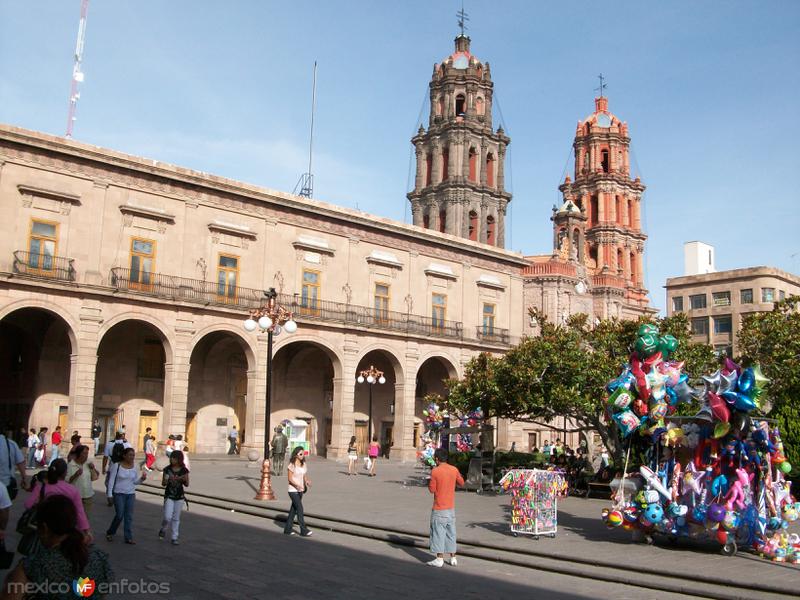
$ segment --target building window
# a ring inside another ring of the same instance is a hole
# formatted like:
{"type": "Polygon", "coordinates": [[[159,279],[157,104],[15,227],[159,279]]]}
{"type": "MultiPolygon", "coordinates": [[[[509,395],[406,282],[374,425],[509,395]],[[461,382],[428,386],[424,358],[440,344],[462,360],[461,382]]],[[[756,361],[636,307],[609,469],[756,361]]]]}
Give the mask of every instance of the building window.
{"type": "Polygon", "coordinates": [[[449,148],[444,148],[442,152],[442,181],[446,181],[449,177],[449,148]]]}
{"type": "Polygon", "coordinates": [[[716,292],[712,293],[713,306],[730,306],[731,302],[731,296],[729,291],[722,292],[716,292]]]}
{"type": "Polygon", "coordinates": [[[430,186],[432,182],[432,168],[433,164],[431,153],[427,153],[425,158],[426,164],[425,162],[426,167],[425,172],[425,187],[430,186]]]}
{"type": "Polygon", "coordinates": [[[608,150],[601,150],[601,165],[603,173],[609,173],[609,154],[608,150]]]}
{"type": "Polygon", "coordinates": [[[491,153],[487,155],[486,164],[486,180],[487,186],[491,187],[495,187],[494,162],[494,157],[491,153]]]}
{"type": "Polygon", "coordinates": [[[439,232],[445,233],[446,229],[447,219],[447,214],[445,209],[441,209],[439,212],[439,232]]]}
{"type": "Polygon", "coordinates": [[[673,312],[682,312],[684,309],[683,296],[678,296],[680,297],[673,297],[672,301],[673,305],[673,312]]]}
{"type": "Polygon", "coordinates": [[[319,314],[320,290],[320,273],[317,271],[304,269],[302,278],[301,309],[302,314],[319,314]]]}
{"type": "Polygon", "coordinates": [[[493,216],[488,216],[486,223],[487,230],[486,237],[486,243],[490,245],[495,245],[495,220],[493,216]]]}
{"type": "Polygon", "coordinates": [[[623,205],[624,207],[624,202],[622,197],[618,195],[616,198],[616,222],[621,225],[625,224],[623,218],[624,214],[623,205]]]}
{"type": "Polygon", "coordinates": [[[701,317],[697,318],[691,318],[691,333],[694,335],[707,335],[709,331],[708,324],[708,317],[701,317]]]}
{"type": "Polygon", "coordinates": [[[474,182],[478,182],[478,172],[477,165],[478,157],[475,148],[470,148],[468,158],[468,177],[469,181],[474,182]]]}
{"type": "Polygon", "coordinates": [[[137,238],[132,238],[131,244],[130,263],[130,283],[131,287],[140,289],[149,287],[152,283],[152,276],[155,258],[156,245],[155,241],[137,238]]]}
{"type": "Polygon", "coordinates": [[[476,211],[469,211],[469,239],[472,241],[478,241],[478,215],[476,211]]]}
{"type": "Polygon", "coordinates": [[[623,254],[623,253],[622,249],[617,249],[616,256],[617,262],[616,266],[619,273],[622,273],[624,269],[623,254]]]}
{"type": "Polygon", "coordinates": [[[740,300],[741,304],[753,304],[753,289],[742,289],[740,292],[740,300]]]}
{"type": "Polygon", "coordinates": [[[374,306],[376,315],[376,319],[380,322],[384,322],[388,321],[388,314],[390,298],[390,285],[383,283],[375,283],[374,302],[374,306]]]}
{"type": "Polygon", "coordinates": [[[428,212],[423,213],[423,227],[427,229],[430,228],[430,216],[428,212]]]}
{"type": "Polygon", "coordinates": [[[598,223],[599,219],[599,211],[598,196],[594,195],[590,197],[589,218],[589,226],[594,225],[598,223]]]}
{"type": "Polygon", "coordinates": [[[781,300],[785,300],[786,295],[784,290],[780,290],[778,293],[779,302],[781,300]]]}
{"type": "Polygon", "coordinates": [[[217,288],[217,295],[222,299],[226,301],[231,300],[235,300],[237,292],[238,268],[238,257],[220,254],[218,261],[217,288]]]}
{"type": "Polygon", "coordinates": [[[31,224],[29,240],[29,247],[28,266],[32,268],[47,271],[53,270],[54,266],[54,258],[56,254],[58,226],[57,223],[38,220],[32,220],[31,224]]]}
{"type": "Polygon", "coordinates": [[[774,302],[775,292],[774,288],[762,288],[761,290],[762,302],[774,302]]]}
{"type": "Polygon", "coordinates": [[[463,116],[465,113],[465,96],[462,94],[458,94],[456,97],[455,108],[455,112],[456,116],[463,116]]]}
{"type": "Polygon", "coordinates": [[[434,293],[432,296],[432,327],[435,329],[443,329],[446,315],[446,305],[447,297],[443,294],[434,293]]]}
{"type": "Polygon", "coordinates": [[[494,334],[495,316],[495,305],[486,303],[483,306],[483,334],[490,336],[494,334]]]}
{"type": "Polygon", "coordinates": [[[164,379],[164,373],[165,353],[161,341],[157,339],[145,339],[138,365],[138,376],[142,378],[155,379],[164,379]]]}
{"type": "Polygon", "coordinates": [[[732,331],[732,319],[730,315],[720,316],[714,317],[714,334],[730,334],[732,331]]]}
{"type": "Polygon", "coordinates": [[[705,309],[707,306],[707,299],[705,294],[700,294],[696,295],[690,295],[690,307],[692,310],[701,309],[705,309]]]}

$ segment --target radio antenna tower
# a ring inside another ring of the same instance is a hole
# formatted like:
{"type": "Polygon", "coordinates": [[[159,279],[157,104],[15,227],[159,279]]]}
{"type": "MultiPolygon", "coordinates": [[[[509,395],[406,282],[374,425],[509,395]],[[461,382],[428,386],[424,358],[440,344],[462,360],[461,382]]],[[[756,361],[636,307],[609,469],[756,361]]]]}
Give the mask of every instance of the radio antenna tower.
{"type": "Polygon", "coordinates": [[[317,63],[315,60],[313,70],[312,99],[309,150],[308,171],[302,174],[293,192],[303,197],[309,198],[313,198],[313,174],[312,169],[313,147],[313,140],[314,122],[316,95],[316,81],[317,63]]]}
{"type": "Polygon", "coordinates": [[[77,102],[80,97],[78,89],[78,84],[83,82],[84,78],[84,74],[81,69],[83,55],[89,0],[81,0],[81,6],[80,19],[76,47],[74,57],[74,63],[72,75],[69,103],[68,120],[66,134],[66,138],[72,138],[76,114],[77,102]]]}

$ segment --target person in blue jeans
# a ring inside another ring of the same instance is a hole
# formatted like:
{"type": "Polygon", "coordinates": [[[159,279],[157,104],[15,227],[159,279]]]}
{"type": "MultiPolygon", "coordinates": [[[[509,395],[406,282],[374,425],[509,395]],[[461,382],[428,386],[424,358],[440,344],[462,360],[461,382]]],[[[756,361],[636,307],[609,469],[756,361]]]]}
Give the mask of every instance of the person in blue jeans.
{"type": "Polygon", "coordinates": [[[120,462],[112,464],[108,477],[107,496],[113,499],[115,515],[106,533],[106,539],[111,542],[120,524],[124,522],[124,539],[126,544],[135,544],[132,528],[136,486],[146,480],[146,473],[139,473],[134,465],[136,451],[132,448],[126,448],[120,462]]]}
{"type": "Polygon", "coordinates": [[[307,467],[305,463],[305,456],[303,447],[297,446],[292,452],[287,470],[288,480],[288,493],[292,503],[287,518],[284,529],[284,534],[289,535],[295,535],[293,528],[293,523],[296,515],[300,529],[300,535],[307,538],[313,534],[306,526],[304,519],[304,514],[302,502],[303,495],[311,485],[307,475],[307,467]]]}
{"type": "Polygon", "coordinates": [[[39,444],[39,438],[37,434],[35,429],[30,429],[30,433],[27,439],[27,443],[26,444],[28,449],[27,460],[27,469],[34,469],[36,465],[35,464],[35,456],[37,447],[39,444]]]}

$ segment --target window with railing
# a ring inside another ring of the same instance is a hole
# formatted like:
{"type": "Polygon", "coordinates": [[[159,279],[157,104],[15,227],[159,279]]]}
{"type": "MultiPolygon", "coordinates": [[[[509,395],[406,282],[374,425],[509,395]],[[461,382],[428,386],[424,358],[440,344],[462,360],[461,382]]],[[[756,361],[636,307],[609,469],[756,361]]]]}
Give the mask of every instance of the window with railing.
{"type": "Polygon", "coordinates": [[[749,289],[744,289],[740,290],[740,304],[753,304],[753,288],[749,289]]]}
{"type": "Polygon", "coordinates": [[[714,306],[730,306],[731,302],[731,296],[729,291],[725,291],[723,292],[716,292],[712,293],[712,301],[714,306]]]}
{"type": "Polygon", "coordinates": [[[320,273],[319,271],[303,269],[301,300],[301,314],[317,315],[319,312],[319,304],[321,296],[320,273]]]}
{"type": "Polygon", "coordinates": [[[431,325],[434,330],[440,330],[444,328],[445,323],[447,299],[446,295],[435,293],[432,296],[432,312],[431,316],[432,320],[431,325]]]}
{"type": "Polygon", "coordinates": [[[714,334],[730,334],[732,331],[732,320],[731,315],[715,316],[714,319],[714,334]]]}
{"type": "Polygon", "coordinates": [[[708,317],[701,317],[697,318],[691,318],[691,331],[693,335],[707,335],[709,331],[708,321],[708,317]]]}
{"type": "Polygon", "coordinates": [[[483,303],[483,335],[490,336],[494,335],[495,325],[495,304],[483,303]]]}
{"type": "Polygon", "coordinates": [[[30,230],[28,264],[29,269],[48,272],[53,270],[57,244],[58,234],[58,224],[53,222],[38,220],[32,220],[30,230]]]}
{"type": "Polygon", "coordinates": [[[217,286],[217,294],[223,301],[235,300],[237,295],[237,288],[239,265],[237,256],[220,254],[218,261],[217,286]]]}
{"type": "Polygon", "coordinates": [[[374,304],[376,319],[379,322],[386,322],[388,319],[390,296],[390,285],[383,283],[375,283],[374,304]]]}
{"type": "Polygon", "coordinates": [[[703,309],[707,307],[707,299],[706,294],[700,294],[696,295],[690,295],[690,305],[691,309],[703,309]]]}
{"type": "Polygon", "coordinates": [[[684,304],[682,295],[677,297],[673,297],[672,301],[673,305],[673,312],[682,312],[684,309],[684,304]]]}
{"type": "Polygon", "coordinates": [[[132,289],[149,289],[152,283],[152,273],[154,272],[156,247],[156,241],[137,238],[132,238],[131,242],[130,259],[130,284],[132,289]]]}
{"type": "Polygon", "coordinates": [[[774,302],[775,298],[775,288],[762,288],[761,290],[762,302],[774,302]]]}

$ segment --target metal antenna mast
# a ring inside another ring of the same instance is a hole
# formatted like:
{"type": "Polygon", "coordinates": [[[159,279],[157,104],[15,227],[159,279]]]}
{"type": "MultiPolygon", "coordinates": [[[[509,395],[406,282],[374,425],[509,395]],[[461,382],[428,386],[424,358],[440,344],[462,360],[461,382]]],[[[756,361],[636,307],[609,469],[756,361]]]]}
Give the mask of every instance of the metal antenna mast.
{"type": "Polygon", "coordinates": [[[315,113],[316,91],[316,79],[317,63],[315,60],[313,71],[312,97],[311,120],[309,146],[309,150],[308,171],[301,176],[293,192],[297,194],[299,188],[299,195],[308,198],[313,197],[313,175],[312,168],[314,119],[315,113]]]}
{"type": "Polygon", "coordinates": [[[84,74],[81,69],[83,55],[89,0],[81,0],[81,6],[80,19],[76,47],[74,57],[74,63],[72,75],[69,103],[68,120],[66,134],[66,138],[72,138],[76,114],[77,102],[80,97],[78,90],[78,84],[84,81],[84,74]]]}

